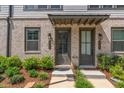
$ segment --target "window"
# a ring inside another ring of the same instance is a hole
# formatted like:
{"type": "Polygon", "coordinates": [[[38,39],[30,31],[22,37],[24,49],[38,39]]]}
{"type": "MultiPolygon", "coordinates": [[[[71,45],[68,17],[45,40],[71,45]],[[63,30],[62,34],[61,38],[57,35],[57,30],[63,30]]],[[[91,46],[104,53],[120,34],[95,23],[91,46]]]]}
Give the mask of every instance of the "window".
{"type": "Polygon", "coordinates": [[[112,50],[115,51],[124,51],[124,28],[113,28],[112,31],[112,50]]]}
{"type": "Polygon", "coordinates": [[[98,5],[89,5],[89,9],[99,9],[101,7],[98,5]]]}
{"type": "Polygon", "coordinates": [[[62,5],[24,5],[24,11],[34,11],[47,10],[62,10],[62,5]]]}
{"type": "Polygon", "coordinates": [[[38,9],[47,9],[47,5],[38,5],[38,9]]]}
{"type": "Polygon", "coordinates": [[[103,5],[103,9],[112,9],[112,5],[103,5]]]}
{"type": "Polygon", "coordinates": [[[26,28],[26,33],[25,31],[26,35],[25,38],[26,36],[25,45],[26,43],[25,50],[28,51],[38,51],[39,49],[39,39],[40,41],[39,36],[40,28],[26,28]]]}
{"type": "Polygon", "coordinates": [[[59,5],[51,5],[51,9],[61,9],[61,6],[59,5]]]}
{"type": "Polygon", "coordinates": [[[34,9],[36,7],[33,5],[25,5],[24,8],[26,10],[34,9]]]}
{"type": "Polygon", "coordinates": [[[124,9],[124,5],[117,5],[117,8],[120,9],[124,9]]]}

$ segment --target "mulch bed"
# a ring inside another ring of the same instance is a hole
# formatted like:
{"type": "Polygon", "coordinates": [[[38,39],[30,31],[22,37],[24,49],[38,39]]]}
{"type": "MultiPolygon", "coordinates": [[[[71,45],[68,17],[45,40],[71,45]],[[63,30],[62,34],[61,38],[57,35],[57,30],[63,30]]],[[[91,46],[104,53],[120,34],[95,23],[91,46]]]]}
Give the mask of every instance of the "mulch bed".
{"type": "Polygon", "coordinates": [[[24,69],[22,69],[20,70],[21,74],[22,75],[23,75],[25,79],[25,81],[21,83],[17,84],[13,84],[9,83],[9,79],[7,76],[6,79],[3,80],[0,84],[1,84],[6,88],[24,88],[27,83],[31,82],[35,82],[35,85],[37,83],[41,83],[45,85],[46,89],[48,87],[51,79],[52,71],[53,70],[42,70],[40,69],[36,71],[40,72],[44,72],[43,71],[48,73],[48,79],[46,80],[41,80],[43,81],[39,80],[38,76],[37,78],[33,78],[29,76],[28,72],[24,69]]]}

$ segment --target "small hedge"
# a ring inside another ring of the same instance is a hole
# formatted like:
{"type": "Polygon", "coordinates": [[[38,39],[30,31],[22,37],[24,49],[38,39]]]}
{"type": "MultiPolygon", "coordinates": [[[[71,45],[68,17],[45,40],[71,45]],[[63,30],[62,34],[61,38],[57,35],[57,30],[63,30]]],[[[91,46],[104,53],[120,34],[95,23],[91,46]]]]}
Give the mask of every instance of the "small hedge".
{"type": "Polygon", "coordinates": [[[28,73],[30,77],[34,77],[33,78],[38,76],[38,72],[34,69],[30,70],[29,69],[28,73]]]}
{"type": "Polygon", "coordinates": [[[7,64],[8,62],[7,67],[21,67],[22,65],[21,59],[17,56],[11,56],[13,57],[8,57],[7,62],[8,60],[7,64]]]}
{"type": "Polygon", "coordinates": [[[39,74],[39,78],[40,80],[44,80],[48,79],[48,73],[44,72],[42,72],[39,74]]]}
{"type": "Polygon", "coordinates": [[[15,67],[9,67],[5,72],[5,74],[9,77],[11,77],[15,75],[20,74],[19,68],[15,67]]]}
{"type": "Polygon", "coordinates": [[[97,56],[98,62],[98,67],[102,70],[109,70],[109,68],[111,60],[111,56],[110,56],[106,54],[100,54],[97,56]]]}
{"type": "Polygon", "coordinates": [[[2,56],[0,56],[0,67],[1,67],[5,69],[7,68],[7,59],[9,58],[2,56]]]}
{"type": "Polygon", "coordinates": [[[78,88],[93,88],[93,86],[84,76],[78,69],[76,72],[76,74],[75,87],[78,88]]]}
{"type": "Polygon", "coordinates": [[[44,88],[44,85],[42,83],[38,83],[34,85],[33,88],[44,88]]]}
{"type": "Polygon", "coordinates": [[[26,70],[37,69],[39,65],[39,58],[35,57],[28,57],[30,58],[26,58],[23,63],[23,66],[26,70]]]}
{"type": "Polygon", "coordinates": [[[116,85],[117,88],[124,88],[124,82],[118,82],[116,85]]]}
{"type": "Polygon", "coordinates": [[[5,76],[4,78],[1,74],[0,77],[0,82],[2,82],[5,78],[5,76]]]}
{"type": "Polygon", "coordinates": [[[43,56],[41,59],[40,63],[40,67],[44,69],[53,69],[54,65],[54,63],[52,57],[48,56],[43,56]]]}
{"type": "Polygon", "coordinates": [[[23,82],[25,79],[22,75],[14,75],[14,76],[10,78],[10,82],[11,84],[15,84],[23,82]]]}
{"type": "Polygon", "coordinates": [[[113,77],[118,78],[116,79],[124,80],[124,71],[122,66],[120,65],[122,64],[116,64],[115,66],[111,66],[109,69],[109,70],[111,73],[113,77]]]}

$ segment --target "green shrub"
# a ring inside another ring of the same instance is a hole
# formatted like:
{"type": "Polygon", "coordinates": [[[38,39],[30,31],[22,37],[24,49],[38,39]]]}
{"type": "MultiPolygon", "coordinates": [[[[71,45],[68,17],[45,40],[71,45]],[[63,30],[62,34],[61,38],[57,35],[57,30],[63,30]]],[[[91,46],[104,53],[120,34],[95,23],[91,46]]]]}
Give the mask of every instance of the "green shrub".
{"type": "Polygon", "coordinates": [[[122,66],[120,65],[122,64],[116,64],[115,66],[111,66],[109,69],[110,73],[111,71],[112,76],[121,80],[124,80],[124,71],[122,66]]]}
{"type": "Polygon", "coordinates": [[[23,66],[26,70],[37,69],[39,65],[39,59],[35,57],[29,57],[31,58],[26,58],[24,61],[23,66]]]}
{"type": "Polygon", "coordinates": [[[10,67],[6,70],[5,71],[6,75],[9,77],[11,77],[15,75],[20,74],[19,69],[20,68],[14,67],[10,67]]]}
{"type": "Polygon", "coordinates": [[[17,56],[11,56],[13,57],[8,57],[8,61],[7,59],[8,63],[7,61],[8,65],[7,63],[8,67],[21,67],[22,63],[20,58],[17,56]]]}
{"type": "Polygon", "coordinates": [[[97,56],[98,62],[98,67],[102,70],[108,70],[110,65],[111,59],[111,57],[105,54],[100,54],[97,56]]]}
{"type": "Polygon", "coordinates": [[[44,88],[44,85],[42,83],[38,83],[34,85],[33,88],[44,88]]]}
{"type": "Polygon", "coordinates": [[[3,66],[0,65],[0,74],[4,73],[4,69],[5,70],[3,66]]]}
{"type": "Polygon", "coordinates": [[[23,82],[25,79],[22,75],[14,75],[14,76],[10,78],[10,82],[11,84],[15,84],[23,82]]]}
{"type": "Polygon", "coordinates": [[[85,78],[83,74],[78,70],[77,69],[76,74],[75,87],[78,88],[93,88],[93,85],[86,79],[85,78]]]}
{"type": "Polygon", "coordinates": [[[34,69],[28,71],[30,77],[37,77],[38,76],[38,72],[34,69]]]}
{"type": "Polygon", "coordinates": [[[41,68],[46,69],[53,69],[54,65],[54,63],[52,57],[48,56],[43,56],[41,59],[41,63],[40,64],[41,68]]]}
{"type": "Polygon", "coordinates": [[[7,59],[9,58],[2,56],[0,56],[0,66],[4,68],[5,70],[7,67],[7,63],[8,65],[7,59]]]}
{"type": "Polygon", "coordinates": [[[39,78],[40,80],[44,80],[48,79],[48,73],[44,72],[42,72],[39,74],[39,78]]]}
{"type": "Polygon", "coordinates": [[[0,82],[1,82],[6,78],[0,75],[0,82]]]}
{"type": "Polygon", "coordinates": [[[124,88],[124,82],[118,82],[116,85],[117,88],[124,88]]]}

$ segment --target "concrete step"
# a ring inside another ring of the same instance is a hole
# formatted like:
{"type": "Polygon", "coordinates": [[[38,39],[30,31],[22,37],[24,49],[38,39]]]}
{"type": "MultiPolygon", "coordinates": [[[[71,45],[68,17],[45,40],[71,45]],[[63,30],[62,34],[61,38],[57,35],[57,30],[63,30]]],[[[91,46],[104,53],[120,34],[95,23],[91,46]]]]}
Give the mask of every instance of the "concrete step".
{"type": "Polygon", "coordinates": [[[58,68],[54,69],[54,71],[52,72],[52,76],[73,76],[73,74],[72,69],[68,68],[58,68]]]}
{"type": "Polygon", "coordinates": [[[92,78],[105,79],[106,77],[103,73],[98,70],[81,70],[82,73],[88,78],[92,78]]]}

